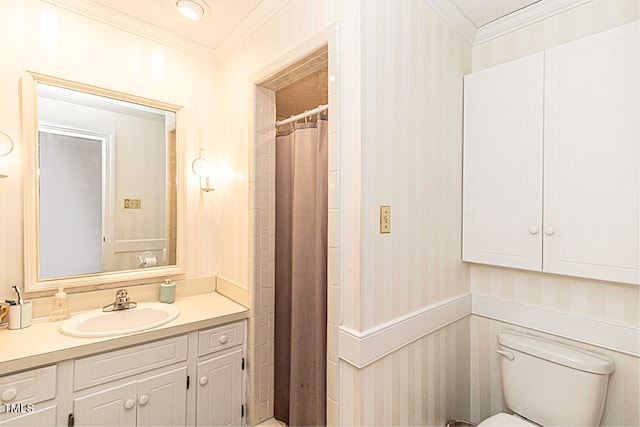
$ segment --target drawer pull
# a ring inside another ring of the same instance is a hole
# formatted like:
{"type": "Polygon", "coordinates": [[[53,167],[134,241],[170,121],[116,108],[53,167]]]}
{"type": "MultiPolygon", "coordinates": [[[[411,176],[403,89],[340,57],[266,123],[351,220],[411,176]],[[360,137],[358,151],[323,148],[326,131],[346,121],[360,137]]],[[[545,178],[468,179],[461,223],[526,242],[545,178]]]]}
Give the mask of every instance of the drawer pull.
{"type": "Polygon", "coordinates": [[[227,343],[228,339],[229,338],[225,335],[221,335],[219,338],[219,342],[222,344],[223,344],[227,343]]]}
{"type": "Polygon", "coordinates": [[[17,395],[17,390],[14,388],[9,388],[3,392],[1,397],[3,402],[9,402],[13,400],[17,395]]]}
{"type": "Polygon", "coordinates": [[[136,404],[136,401],[133,399],[129,399],[125,401],[124,407],[126,410],[130,410],[134,408],[136,404]]]}
{"type": "Polygon", "coordinates": [[[147,395],[142,395],[141,397],[140,395],[139,402],[138,400],[139,405],[143,406],[147,404],[149,400],[149,396],[147,395]]]}
{"type": "Polygon", "coordinates": [[[204,376],[202,376],[199,380],[199,382],[201,386],[205,386],[208,382],[208,377],[204,376]]]}

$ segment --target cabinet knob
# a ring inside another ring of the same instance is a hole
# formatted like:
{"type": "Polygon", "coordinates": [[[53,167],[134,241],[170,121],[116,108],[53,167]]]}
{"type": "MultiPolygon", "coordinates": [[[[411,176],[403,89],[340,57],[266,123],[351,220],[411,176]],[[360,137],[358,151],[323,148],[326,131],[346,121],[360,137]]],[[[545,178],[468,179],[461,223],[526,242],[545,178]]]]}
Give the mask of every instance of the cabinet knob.
{"type": "Polygon", "coordinates": [[[545,227],[544,232],[547,235],[553,235],[555,231],[554,231],[553,227],[545,227]]]}
{"type": "Polygon", "coordinates": [[[14,388],[9,388],[3,392],[1,398],[3,402],[9,402],[13,400],[17,395],[17,390],[14,388]]]}
{"type": "Polygon", "coordinates": [[[222,344],[223,344],[227,343],[228,339],[229,338],[225,335],[221,335],[219,338],[219,342],[222,344]]]}
{"type": "Polygon", "coordinates": [[[204,376],[202,376],[199,380],[200,385],[203,386],[207,384],[208,382],[208,377],[204,376]]]}
{"type": "Polygon", "coordinates": [[[147,404],[149,400],[149,396],[147,395],[141,395],[138,401],[139,405],[143,406],[147,404]]]}
{"type": "Polygon", "coordinates": [[[136,403],[137,402],[133,399],[129,399],[125,401],[124,407],[126,410],[130,410],[135,407],[136,403]]]}
{"type": "Polygon", "coordinates": [[[529,226],[528,231],[530,234],[534,235],[538,233],[538,229],[537,227],[532,225],[533,226],[529,226]]]}

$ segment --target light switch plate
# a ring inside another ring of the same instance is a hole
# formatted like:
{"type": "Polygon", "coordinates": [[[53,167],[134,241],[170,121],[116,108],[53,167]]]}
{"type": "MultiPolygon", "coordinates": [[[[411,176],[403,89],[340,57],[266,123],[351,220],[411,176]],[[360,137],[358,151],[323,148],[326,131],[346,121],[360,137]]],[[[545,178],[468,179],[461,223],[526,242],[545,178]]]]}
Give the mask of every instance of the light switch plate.
{"type": "Polygon", "coordinates": [[[380,233],[383,234],[387,234],[391,232],[390,228],[391,224],[390,219],[390,210],[391,210],[390,206],[380,206],[380,233]]]}

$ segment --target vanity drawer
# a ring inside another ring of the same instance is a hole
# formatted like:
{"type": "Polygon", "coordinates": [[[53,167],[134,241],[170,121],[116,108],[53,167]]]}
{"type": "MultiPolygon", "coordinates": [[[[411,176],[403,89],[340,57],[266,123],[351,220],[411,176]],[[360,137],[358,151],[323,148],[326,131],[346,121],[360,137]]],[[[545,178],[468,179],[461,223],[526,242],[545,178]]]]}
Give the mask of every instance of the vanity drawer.
{"type": "Polygon", "coordinates": [[[237,322],[198,332],[198,357],[202,356],[241,344],[244,342],[244,322],[237,322]]]}
{"type": "Polygon", "coordinates": [[[0,414],[6,411],[4,404],[34,404],[54,398],[56,393],[56,384],[57,366],[53,365],[16,374],[0,377],[0,414]]]}
{"type": "Polygon", "coordinates": [[[74,391],[113,381],[182,361],[187,360],[187,335],[177,337],[123,349],[75,360],[74,373],[74,391]]]}

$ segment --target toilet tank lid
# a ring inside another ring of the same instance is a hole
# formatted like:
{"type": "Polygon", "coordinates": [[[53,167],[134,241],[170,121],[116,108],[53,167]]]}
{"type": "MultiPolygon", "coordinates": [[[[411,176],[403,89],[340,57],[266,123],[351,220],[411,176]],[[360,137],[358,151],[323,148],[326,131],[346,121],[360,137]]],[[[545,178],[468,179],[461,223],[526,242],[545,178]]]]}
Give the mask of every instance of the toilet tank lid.
{"type": "Polygon", "coordinates": [[[540,338],[513,332],[500,332],[498,335],[498,342],[505,347],[515,350],[546,360],[579,370],[597,374],[609,375],[614,369],[614,363],[610,358],[589,351],[576,349],[572,347],[540,338]]]}

